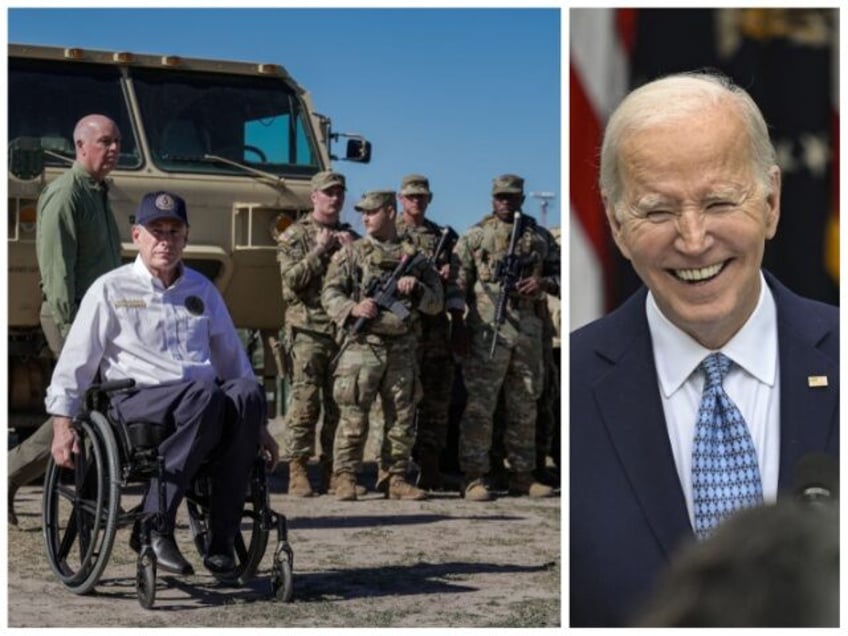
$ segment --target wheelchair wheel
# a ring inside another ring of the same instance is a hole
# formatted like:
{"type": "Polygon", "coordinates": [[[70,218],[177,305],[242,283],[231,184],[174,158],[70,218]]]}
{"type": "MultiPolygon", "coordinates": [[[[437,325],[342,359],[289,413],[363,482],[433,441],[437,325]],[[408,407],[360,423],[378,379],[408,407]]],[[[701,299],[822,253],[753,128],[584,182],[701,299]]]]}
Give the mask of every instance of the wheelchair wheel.
{"type": "MultiPolygon", "coordinates": [[[[249,488],[242,513],[241,531],[236,534],[234,545],[236,568],[233,574],[225,577],[217,576],[222,581],[234,581],[243,586],[254,577],[266,550],[269,533],[269,528],[264,518],[267,510],[267,499],[264,470],[261,465],[255,466],[249,482],[249,488]]],[[[200,554],[205,556],[209,542],[209,511],[210,481],[207,476],[196,480],[194,496],[186,498],[189,517],[189,521],[194,537],[195,544],[200,554]]]]}
{"type": "Polygon", "coordinates": [[[290,553],[285,553],[282,559],[276,557],[272,570],[271,580],[272,592],[275,599],[281,602],[290,602],[293,594],[293,578],[292,559],[290,553]]]}
{"type": "Polygon", "coordinates": [[[75,469],[60,468],[50,459],[45,480],[42,509],[43,535],[47,557],[51,568],[64,585],[74,593],[85,594],[94,588],[108,561],[116,534],[120,495],[120,473],[118,449],[110,424],[101,413],[90,412],[87,419],[74,422],[79,438],[80,453],[75,457],[75,469]]]}

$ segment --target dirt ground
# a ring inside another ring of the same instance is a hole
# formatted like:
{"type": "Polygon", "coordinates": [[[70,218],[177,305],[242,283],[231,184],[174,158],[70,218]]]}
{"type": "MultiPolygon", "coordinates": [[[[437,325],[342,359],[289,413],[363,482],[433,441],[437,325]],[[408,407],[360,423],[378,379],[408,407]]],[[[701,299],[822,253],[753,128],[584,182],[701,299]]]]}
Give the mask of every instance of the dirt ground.
{"type": "MultiPolygon", "coordinates": [[[[8,530],[8,627],[556,627],[561,625],[561,502],[559,496],[548,499],[502,496],[489,503],[468,502],[455,493],[439,493],[422,502],[389,501],[371,490],[357,502],[337,502],[334,497],[295,498],[285,495],[287,466],[284,462],[270,478],[272,508],[288,517],[290,543],[294,551],[294,595],[291,604],[273,601],[270,594],[270,565],[277,538],[272,534],[258,576],[245,588],[231,588],[218,583],[204,568],[191,540],[183,506],[176,536],[185,556],[194,564],[196,574],[185,578],[159,571],[155,608],[146,611],[137,602],[135,587],[135,554],[128,549],[129,528],[119,529],[111,558],[93,595],[78,596],[65,589],[51,571],[44,554],[40,524],[41,487],[32,485],[20,490],[15,500],[20,526],[8,530]]],[[[373,489],[376,467],[368,462],[360,482],[373,489]]],[[[317,465],[311,465],[311,479],[317,484],[317,465]]],[[[132,493],[125,500],[132,506],[132,493]]]]}

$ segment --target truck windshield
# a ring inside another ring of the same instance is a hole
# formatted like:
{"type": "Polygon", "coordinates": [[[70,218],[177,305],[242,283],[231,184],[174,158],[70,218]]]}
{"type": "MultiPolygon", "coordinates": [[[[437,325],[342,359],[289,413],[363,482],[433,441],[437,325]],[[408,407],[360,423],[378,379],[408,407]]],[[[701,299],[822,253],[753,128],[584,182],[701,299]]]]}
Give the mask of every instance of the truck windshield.
{"type": "Polygon", "coordinates": [[[194,73],[132,67],[130,72],[141,115],[150,146],[153,160],[162,171],[244,174],[240,169],[207,157],[214,155],[280,175],[309,175],[315,172],[319,164],[314,137],[296,93],[279,78],[207,73],[194,73]]]}
{"type": "Polygon", "coordinates": [[[45,164],[65,167],[69,164],[54,155],[59,155],[71,160],[75,157],[73,133],[77,121],[85,115],[96,113],[106,115],[115,121],[121,131],[122,141],[118,167],[128,169],[141,167],[141,158],[121,83],[121,74],[119,68],[75,62],[48,61],[9,57],[8,122],[9,142],[21,137],[38,138],[46,151],[45,164]]]}

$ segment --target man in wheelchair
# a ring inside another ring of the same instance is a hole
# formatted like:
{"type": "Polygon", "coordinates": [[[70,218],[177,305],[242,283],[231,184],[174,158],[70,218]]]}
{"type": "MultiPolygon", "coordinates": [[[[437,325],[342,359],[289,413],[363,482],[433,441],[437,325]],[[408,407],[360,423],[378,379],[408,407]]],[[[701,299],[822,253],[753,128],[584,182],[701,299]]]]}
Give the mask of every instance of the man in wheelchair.
{"type": "MultiPolygon", "coordinates": [[[[189,231],[185,200],[174,194],[162,191],[146,194],[139,205],[131,235],[139,251],[136,260],[98,278],[85,294],[56,366],[46,397],[47,412],[55,418],[51,453],[57,465],[70,468],[79,449],[71,421],[80,410],[85,391],[98,375],[103,382],[134,378],[135,388],[112,396],[109,416],[124,422],[146,422],[167,428],[168,436],[158,447],[164,462],[164,516],[151,531],[150,540],[159,568],[186,575],[194,572],[179,550],[173,536],[177,507],[201,464],[208,460],[214,497],[210,504],[210,543],[203,565],[214,574],[225,575],[235,568],[233,541],[239,528],[250,471],[260,446],[267,451],[271,471],[278,461],[278,446],[268,432],[264,392],[258,384],[221,295],[209,280],[181,262],[189,231]]],[[[142,507],[143,516],[160,513],[158,478],[149,483],[142,507]]],[[[138,552],[140,526],[137,521],[130,544],[138,552]]]]}

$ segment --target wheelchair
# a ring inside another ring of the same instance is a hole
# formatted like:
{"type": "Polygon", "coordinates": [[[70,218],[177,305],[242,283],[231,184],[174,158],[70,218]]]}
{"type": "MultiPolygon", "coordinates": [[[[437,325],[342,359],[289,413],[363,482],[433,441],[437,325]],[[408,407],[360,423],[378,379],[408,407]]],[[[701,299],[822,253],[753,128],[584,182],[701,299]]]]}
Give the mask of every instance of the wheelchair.
{"type": "MultiPolygon", "coordinates": [[[[149,533],[164,517],[163,483],[160,479],[160,514],[142,515],[140,503],[127,512],[120,506],[122,491],[130,484],[144,483],[165,471],[157,448],[168,432],[163,427],[144,422],[122,424],[107,417],[110,394],[135,386],[131,379],[91,385],[86,393],[82,413],[72,422],[78,437],[79,451],[73,469],[61,468],[50,458],[45,479],[42,507],[43,538],[50,567],[65,587],[76,594],[87,594],[95,588],[108,562],[118,528],[140,523],[141,546],[136,565],[136,590],[139,603],[146,608],[153,607],[156,591],[156,559],[149,541],[149,533]]],[[[226,576],[213,574],[218,580],[243,586],[253,578],[265,553],[271,529],[276,527],[277,541],[271,572],[271,597],[282,602],[290,602],[293,591],[293,552],[288,542],[286,518],[270,509],[264,459],[258,456],[252,469],[242,519],[241,530],[235,537],[235,572],[226,576]]],[[[209,537],[210,479],[201,468],[184,496],[194,543],[201,555],[206,553],[209,537]]]]}

